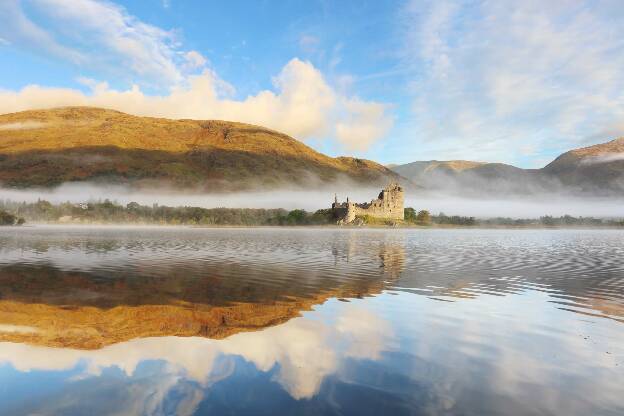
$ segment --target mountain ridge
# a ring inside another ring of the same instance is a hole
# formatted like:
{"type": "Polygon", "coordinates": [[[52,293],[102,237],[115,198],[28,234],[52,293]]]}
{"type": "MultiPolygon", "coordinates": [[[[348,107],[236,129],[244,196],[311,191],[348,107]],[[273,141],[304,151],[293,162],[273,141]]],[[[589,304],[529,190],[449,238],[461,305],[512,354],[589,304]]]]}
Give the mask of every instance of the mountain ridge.
{"type": "Polygon", "coordinates": [[[396,173],[431,190],[446,191],[467,194],[515,194],[560,192],[605,195],[624,195],[624,138],[617,138],[607,142],[571,150],[560,155],[547,165],[539,169],[525,169],[502,163],[490,163],[467,161],[417,161],[392,167],[396,173]],[[456,163],[460,168],[453,167],[456,163]]]}
{"type": "Polygon", "coordinates": [[[0,115],[0,182],[9,187],[56,186],[64,182],[85,181],[101,181],[126,184],[153,185],[158,182],[175,187],[194,187],[210,189],[245,189],[255,187],[273,188],[281,183],[308,184],[320,184],[343,180],[358,183],[372,183],[378,185],[400,178],[393,171],[373,161],[349,157],[329,157],[282,133],[259,126],[218,120],[173,120],[161,118],[134,116],[113,110],[90,107],[63,107],[45,110],[31,110],[0,115]]]}

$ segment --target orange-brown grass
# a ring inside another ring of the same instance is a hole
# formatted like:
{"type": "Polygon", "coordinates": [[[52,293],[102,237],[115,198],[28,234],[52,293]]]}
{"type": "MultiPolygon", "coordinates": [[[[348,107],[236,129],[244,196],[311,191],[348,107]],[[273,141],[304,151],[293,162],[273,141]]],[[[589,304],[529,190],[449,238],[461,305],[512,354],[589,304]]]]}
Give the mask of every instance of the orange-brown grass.
{"type": "Polygon", "coordinates": [[[347,178],[356,182],[381,183],[398,176],[383,166],[371,161],[346,157],[334,158],[325,155],[284,134],[265,128],[241,123],[222,121],[175,120],[127,115],[117,111],[85,107],[67,107],[47,110],[36,110],[0,115],[0,182],[10,186],[53,186],[68,181],[101,180],[106,182],[125,183],[164,181],[177,186],[214,186],[219,181],[238,183],[239,187],[272,186],[282,182],[303,183],[313,178],[323,182],[347,178]]]}

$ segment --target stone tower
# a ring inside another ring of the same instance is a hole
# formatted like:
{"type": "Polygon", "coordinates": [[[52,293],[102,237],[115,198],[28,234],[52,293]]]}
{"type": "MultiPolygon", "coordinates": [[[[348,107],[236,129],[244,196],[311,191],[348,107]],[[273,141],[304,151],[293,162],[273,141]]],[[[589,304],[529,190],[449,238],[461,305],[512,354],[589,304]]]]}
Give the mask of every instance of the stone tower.
{"type": "Polygon", "coordinates": [[[350,223],[358,216],[363,216],[367,215],[375,218],[404,220],[404,190],[398,183],[391,183],[379,193],[378,198],[368,203],[356,203],[350,202],[348,197],[346,203],[339,203],[336,196],[332,207],[335,217],[341,222],[346,223],[350,223]]]}

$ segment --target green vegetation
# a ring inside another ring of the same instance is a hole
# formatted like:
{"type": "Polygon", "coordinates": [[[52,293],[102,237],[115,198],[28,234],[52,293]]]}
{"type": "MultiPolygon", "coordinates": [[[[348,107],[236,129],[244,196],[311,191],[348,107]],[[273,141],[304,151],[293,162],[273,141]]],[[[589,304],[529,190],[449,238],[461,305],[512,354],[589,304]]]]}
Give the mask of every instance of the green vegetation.
{"type": "Polygon", "coordinates": [[[471,226],[480,225],[482,224],[473,217],[457,216],[448,216],[443,213],[441,213],[436,216],[431,217],[433,223],[441,225],[471,226]]]}
{"type": "Polygon", "coordinates": [[[17,225],[19,226],[24,224],[25,220],[22,218],[11,214],[3,210],[0,210],[0,226],[8,226],[17,225]]]}
{"type": "MultiPolygon", "coordinates": [[[[21,225],[25,222],[78,223],[180,225],[251,226],[282,226],[335,225],[336,220],[331,209],[323,209],[313,212],[297,209],[289,211],[284,209],[220,208],[206,208],[185,206],[171,207],[155,204],[148,206],[133,202],[123,205],[107,200],[77,204],[69,202],[54,204],[44,200],[30,203],[0,200],[0,225],[21,225]]],[[[559,217],[546,216],[536,219],[522,219],[504,218],[478,219],[474,217],[438,215],[432,215],[426,210],[417,211],[409,206],[405,211],[405,221],[375,218],[367,215],[356,217],[355,225],[389,226],[408,225],[439,227],[557,227],[624,227],[624,219],[604,219],[589,217],[574,217],[567,215],[559,217]]]]}
{"type": "Polygon", "coordinates": [[[565,215],[560,217],[544,216],[537,219],[517,219],[501,217],[478,221],[480,224],[490,226],[517,226],[521,227],[532,226],[555,227],[624,227],[624,219],[605,219],[590,217],[574,217],[569,215],[565,215]]]}
{"type": "Polygon", "coordinates": [[[424,225],[430,225],[432,221],[431,215],[430,215],[429,211],[425,210],[422,210],[418,212],[418,213],[415,220],[417,224],[424,225]]]}
{"type": "Polygon", "coordinates": [[[565,215],[560,217],[544,216],[537,219],[517,219],[501,217],[486,219],[476,219],[475,217],[457,216],[448,216],[443,213],[437,215],[431,215],[427,210],[422,210],[417,213],[414,208],[409,207],[404,210],[406,223],[415,225],[452,226],[470,226],[493,227],[624,227],[624,219],[605,219],[590,217],[574,217],[569,215],[565,215]]]}
{"type": "Polygon", "coordinates": [[[402,223],[402,221],[390,219],[379,218],[373,217],[369,215],[357,215],[354,224],[357,225],[374,225],[389,226],[393,226],[402,223]]]}
{"type": "MultiPolygon", "coordinates": [[[[157,205],[147,206],[132,202],[124,206],[107,199],[103,201],[76,204],[71,203],[52,204],[44,199],[33,203],[4,201],[0,201],[0,208],[14,213],[32,222],[69,222],[92,223],[149,224],[176,225],[220,225],[224,226],[237,225],[250,226],[273,225],[323,225],[336,223],[330,209],[319,210],[313,213],[298,209],[290,211],[282,209],[253,209],[217,208],[209,209],[197,207],[170,207],[157,205]]],[[[12,217],[16,216],[6,213],[12,217]]]]}

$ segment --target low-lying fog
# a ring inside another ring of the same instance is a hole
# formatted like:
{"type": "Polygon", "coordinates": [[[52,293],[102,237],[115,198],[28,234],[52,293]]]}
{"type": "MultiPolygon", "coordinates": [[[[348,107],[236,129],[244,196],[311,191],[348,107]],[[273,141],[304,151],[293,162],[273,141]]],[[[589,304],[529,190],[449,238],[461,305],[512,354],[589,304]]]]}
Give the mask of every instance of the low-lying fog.
{"type": "MultiPolygon", "coordinates": [[[[159,204],[169,206],[197,206],[207,208],[225,207],[232,208],[278,208],[293,209],[300,208],[310,211],[330,207],[334,199],[334,190],[329,187],[327,191],[313,190],[284,190],[232,193],[197,194],[165,191],[159,190],[138,192],[121,186],[106,186],[83,184],[66,184],[52,190],[44,189],[30,190],[0,189],[0,199],[31,202],[44,199],[54,203],[67,202],[84,202],[108,199],[124,205],[132,201],[145,205],[159,204]]],[[[407,191],[405,206],[418,210],[425,209],[434,214],[442,212],[449,215],[473,216],[479,218],[504,217],[521,218],[534,218],[546,215],[559,216],[567,214],[575,216],[611,217],[624,218],[624,196],[620,198],[586,198],[551,195],[497,198],[462,198],[450,195],[411,192],[407,191]]],[[[356,190],[337,190],[338,201],[344,201],[347,196],[354,202],[368,202],[377,196],[380,190],[376,188],[366,189],[361,188],[356,190]]]]}

